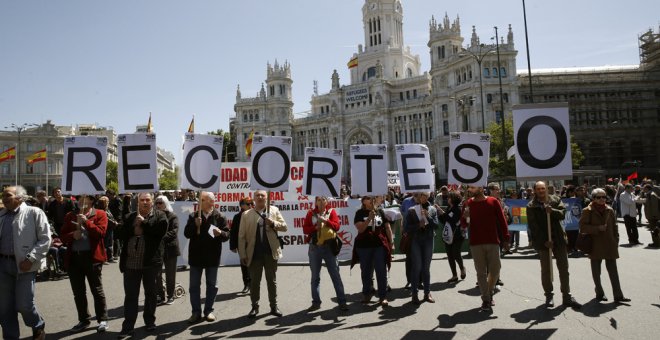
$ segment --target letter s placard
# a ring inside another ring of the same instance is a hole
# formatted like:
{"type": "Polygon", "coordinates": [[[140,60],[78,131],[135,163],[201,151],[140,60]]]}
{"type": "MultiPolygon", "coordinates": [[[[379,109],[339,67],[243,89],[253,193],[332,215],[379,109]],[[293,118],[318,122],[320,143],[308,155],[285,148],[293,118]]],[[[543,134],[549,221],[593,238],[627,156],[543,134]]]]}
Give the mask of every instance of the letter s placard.
{"type": "Polygon", "coordinates": [[[448,178],[448,184],[465,185],[486,186],[489,173],[488,171],[490,151],[490,135],[479,133],[467,133],[452,133],[450,137],[450,148],[448,178]]]}

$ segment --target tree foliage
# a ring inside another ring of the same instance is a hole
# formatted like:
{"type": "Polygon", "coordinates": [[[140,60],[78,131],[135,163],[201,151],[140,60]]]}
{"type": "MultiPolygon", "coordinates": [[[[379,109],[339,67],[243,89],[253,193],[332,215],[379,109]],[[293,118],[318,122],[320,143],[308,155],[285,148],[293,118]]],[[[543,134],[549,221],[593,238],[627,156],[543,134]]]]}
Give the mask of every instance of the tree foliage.
{"type": "Polygon", "coordinates": [[[118,163],[113,161],[108,160],[106,163],[106,190],[113,190],[116,194],[118,191],[118,163]]]}
{"type": "Polygon", "coordinates": [[[216,129],[218,130],[208,132],[208,134],[222,136],[223,138],[223,144],[222,159],[223,163],[226,160],[230,162],[235,161],[236,155],[236,148],[235,141],[231,137],[231,133],[222,129],[216,129]]]}
{"type": "Polygon", "coordinates": [[[174,190],[178,188],[178,168],[176,166],[175,171],[163,170],[159,178],[159,190],[174,190]]]}

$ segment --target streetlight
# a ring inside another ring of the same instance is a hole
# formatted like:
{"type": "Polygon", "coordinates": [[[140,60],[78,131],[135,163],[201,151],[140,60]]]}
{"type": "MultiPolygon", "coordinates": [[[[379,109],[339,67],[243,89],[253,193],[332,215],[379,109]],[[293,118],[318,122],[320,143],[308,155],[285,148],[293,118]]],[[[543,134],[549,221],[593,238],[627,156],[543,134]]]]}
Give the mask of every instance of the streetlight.
{"type": "Polygon", "coordinates": [[[501,73],[502,70],[500,62],[499,38],[498,33],[498,29],[495,25],[495,35],[497,56],[498,74],[499,85],[500,99],[500,113],[502,132],[502,138],[503,156],[502,154],[503,159],[506,159],[506,152],[507,148],[505,143],[506,139],[505,124],[504,119],[505,119],[503,98],[502,81],[501,73]]]}
{"type": "Polygon", "coordinates": [[[31,123],[30,124],[26,123],[21,124],[17,125],[13,123],[9,126],[5,126],[5,129],[9,129],[16,130],[17,134],[16,155],[16,174],[15,185],[19,185],[20,178],[19,175],[20,151],[20,138],[22,131],[29,127],[35,127],[39,125],[31,123]]]}
{"type": "Polygon", "coordinates": [[[482,62],[486,55],[492,53],[494,49],[492,45],[487,47],[485,51],[481,50],[486,47],[484,44],[480,44],[477,54],[471,50],[473,46],[471,46],[467,49],[463,51],[462,55],[468,54],[477,62],[480,76],[479,78],[480,88],[481,115],[482,121],[482,132],[485,132],[485,110],[483,98],[483,80],[482,82],[483,75],[483,71],[481,68],[482,62]]]}

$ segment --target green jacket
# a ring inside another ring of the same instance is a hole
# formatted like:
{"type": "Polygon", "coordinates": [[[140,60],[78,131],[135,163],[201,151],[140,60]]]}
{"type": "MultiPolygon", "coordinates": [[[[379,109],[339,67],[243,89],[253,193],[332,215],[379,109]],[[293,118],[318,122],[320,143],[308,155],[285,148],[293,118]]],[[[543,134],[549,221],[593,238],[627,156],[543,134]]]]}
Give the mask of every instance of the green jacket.
{"type": "MultiPolygon", "coordinates": [[[[527,217],[528,225],[531,235],[531,243],[536,250],[545,248],[545,243],[548,239],[547,224],[547,219],[545,210],[542,204],[532,199],[527,206],[527,217]]],[[[552,212],[550,215],[552,239],[553,243],[557,244],[561,243],[567,245],[567,236],[560,222],[564,220],[565,216],[565,206],[559,197],[554,195],[549,195],[552,212]]]]}

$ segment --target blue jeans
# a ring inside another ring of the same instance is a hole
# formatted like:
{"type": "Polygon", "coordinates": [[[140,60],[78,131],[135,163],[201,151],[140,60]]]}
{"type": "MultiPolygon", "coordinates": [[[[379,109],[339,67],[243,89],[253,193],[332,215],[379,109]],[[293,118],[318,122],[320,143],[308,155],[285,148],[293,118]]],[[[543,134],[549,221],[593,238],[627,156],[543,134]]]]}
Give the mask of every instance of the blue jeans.
{"type": "Polygon", "coordinates": [[[0,325],[2,328],[4,339],[18,339],[20,335],[17,312],[21,314],[26,325],[34,330],[42,328],[45,326],[44,320],[39,314],[36,308],[34,298],[36,272],[18,273],[18,268],[14,259],[0,258],[0,325]]]}
{"type": "Polygon", "coordinates": [[[189,288],[190,300],[192,308],[192,313],[197,314],[201,314],[202,310],[201,305],[201,283],[202,271],[205,271],[206,285],[206,294],[205,298],[204,311],[203,315],[207,315],[214,311],[213,306],[218,291],[217,282],[217,277],[218,267],[205,267],[190,266],[190,284],[189,288]]]}
{"type": "Polygon", "coordinates": [[[308,253],[311,272],[311,287],[312,299],[314,304],[321,304],[320,293],[320,273],[322,265],[322,261],[325,261],[328,273],[330,275],[337,297],[339,304],[346,304],[346,299],[344,289],[340,274],[337,258],[327,246],[320,246],[310,243],[308,253]]]}
{"type": "Polygon", "coordinates": [[[386,253],[384,247],[380,246],[379,247],[369,248],[356,248],[359,258],[361,271],[362,287],[362,293],[365,295],[370,295],[372,287],[372,274],[375,268],[378,290],[378,297],[383,300],[386,296],[387,286],[387,278],[386,261],[385,257],[386,253]]]}
{"type": "Polygon", "coordinates": [[[426,295],[430,293],[430,268],[433,252],[434,238],[428,235],[424,235],[418,238],[419,235],[415,235],[411,243],[410,253],[412,260],[411,288],[413,296],[418,293],[418,289],[421,272],[421,274],[424,286],[424,294],[426,295]]]}

